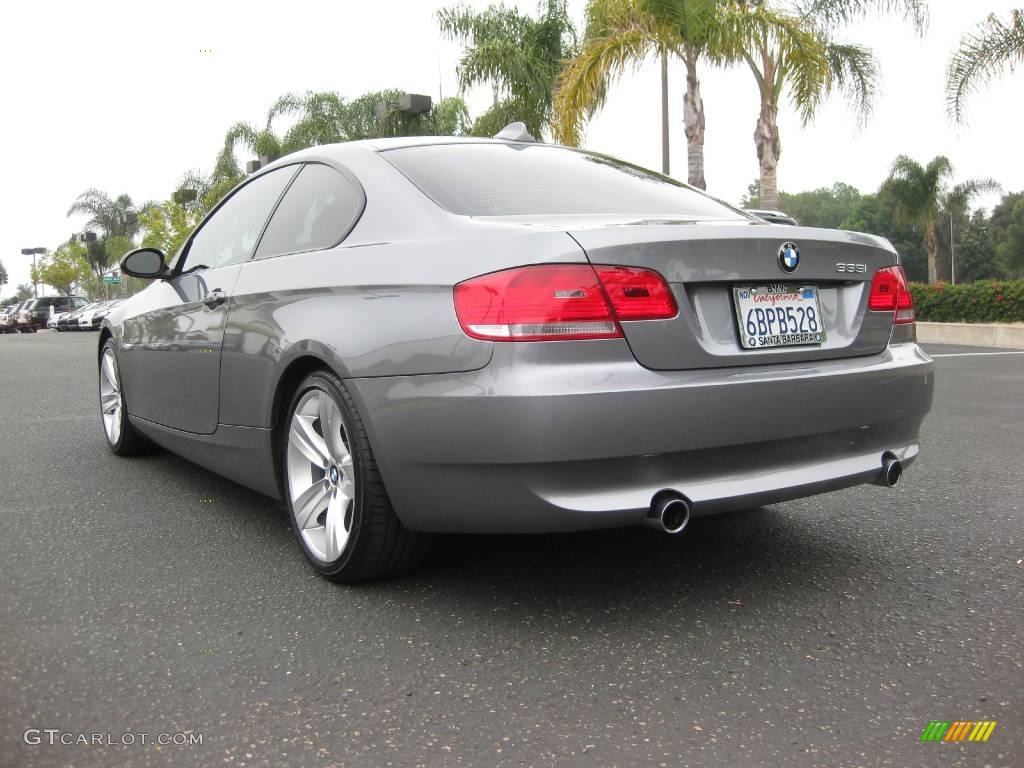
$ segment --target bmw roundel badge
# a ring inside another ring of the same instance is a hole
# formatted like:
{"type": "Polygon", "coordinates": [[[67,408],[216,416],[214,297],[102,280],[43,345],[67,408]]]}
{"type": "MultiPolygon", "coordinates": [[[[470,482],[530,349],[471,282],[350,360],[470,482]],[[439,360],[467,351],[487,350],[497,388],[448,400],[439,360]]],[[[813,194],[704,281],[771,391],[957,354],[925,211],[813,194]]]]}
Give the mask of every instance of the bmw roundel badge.
{"type": "Polygon", "coordinates": [[[800,257],[799,250],[796,244],[792,242],[785,242],[780,247],[778,253],[778,259],[780,267],[784,272],[791,273],[795,271],[798,267],[800,262],[800,257]]]}

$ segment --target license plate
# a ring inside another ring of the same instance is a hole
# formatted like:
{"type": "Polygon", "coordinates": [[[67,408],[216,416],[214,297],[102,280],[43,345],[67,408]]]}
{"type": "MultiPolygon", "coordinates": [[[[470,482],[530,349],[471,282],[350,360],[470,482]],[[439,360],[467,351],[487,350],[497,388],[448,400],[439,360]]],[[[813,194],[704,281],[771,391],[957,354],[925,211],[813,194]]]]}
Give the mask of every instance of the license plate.
{"type": "Polygon", "coordinates": [[[740,340],[743,348],[754,349],[801,345],[814,345],[823,343],[827,338],[820,309],[817,286],[812,285],[766,284],[739,286],[733,288],[740,340]]]}

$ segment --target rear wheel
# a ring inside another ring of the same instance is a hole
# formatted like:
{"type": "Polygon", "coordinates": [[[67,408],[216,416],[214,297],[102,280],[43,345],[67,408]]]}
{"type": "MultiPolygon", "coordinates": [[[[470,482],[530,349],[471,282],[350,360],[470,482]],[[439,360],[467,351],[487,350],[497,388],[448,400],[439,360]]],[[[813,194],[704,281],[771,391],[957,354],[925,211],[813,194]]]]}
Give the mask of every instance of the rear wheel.
{"type": "Polygon", "coordinates": [[[128,420],[122,384],[112,339],[108,339],[101,350],[99,369],[99,393],[102,427],[109,446],[114,453],[121,456],[130,456],[149,452],[152,448],[152,444],[137,432],[128,420]]]}
{"type": "Polygon", "coordinates": [[[294,527],[308,561],[320,574],[333,581],[350,583],[399,575],[415,567],[427,552],[429,536],[405,529],[392,508],[356,407],[340,379],[325,370],[309,375],[300,385],[291,402],[282,431],[283,446],[281,451],[286,499],[294,527]]]}

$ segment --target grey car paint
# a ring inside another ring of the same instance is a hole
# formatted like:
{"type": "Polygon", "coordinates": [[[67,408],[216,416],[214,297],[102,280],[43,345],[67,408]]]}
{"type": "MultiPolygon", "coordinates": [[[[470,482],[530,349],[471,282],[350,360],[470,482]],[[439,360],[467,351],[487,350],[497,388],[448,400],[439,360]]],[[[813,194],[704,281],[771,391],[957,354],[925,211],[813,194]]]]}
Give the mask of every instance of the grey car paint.
{"type": "Polygon", "coordinates": [[[262,493],[280,497],[274,431],[296,375],[320,364],[344,378],[360,410],[399,518],[410,529],[444,531],[555,531],[640,523],[656,491],[674,488],[692,500],[695,515],[802,496],[874,480],[886,451],[910,464],[918,453],[918,428],[930,408],[934,381],[931,362],[912,340],[890,345],[891,317],[866,310],[867,288],[876,267],[899,263],[889,243],[869,235],[763,224],[738,213],[725,221],[647,221],[640,217],[472,217],[453,215],[432,202],[381,156],[389,149],[418,142],[407,139],[334,145],[298,153],[272,166],[318,161],[351,175],[365,192],[365,208],[349,235],[335,248],[250,261],[160,280],[106,317],[100,343],[115,337],[131,422],[154,441],[262,493]],[[466,337],[454,313],[452,286],[471,277],[524,264],[589,262],[653,267],[668,279],[681,312],[672,320],[623,323],[625,340],[495,343],[466,337]],[[798,280],[817,283],[830,338],[823,346],[744,352],[738,344],[728,287],[737,281],[782,281],[775,254],[783,240],[800,242],[803,261],[798,280]],[[865,263],[863,275],[837,274],[836,262],[865,263]],[[205,302],[215,287],[225,294],[223,301],[205,302]]]}
{"type": "Polygon", "coordinates": [[[221,357],[228,308],[225,302],[210,302],[209,297],[214,289],[230,293],[242,266],[235,264],[178,276],[171,280],[157,282],[140,295],[134,315],[123,319],[119,361],[126,388],[131,394],[133,415],[187,432],[209,434],[215,432],[218,423],[221,357]]]}

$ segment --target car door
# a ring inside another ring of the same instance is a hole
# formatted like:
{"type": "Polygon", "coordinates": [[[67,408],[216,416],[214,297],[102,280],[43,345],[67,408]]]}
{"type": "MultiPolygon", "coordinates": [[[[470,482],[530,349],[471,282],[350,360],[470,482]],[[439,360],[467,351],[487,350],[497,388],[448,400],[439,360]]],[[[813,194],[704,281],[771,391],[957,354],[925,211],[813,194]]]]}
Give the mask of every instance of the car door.
{"type": "Polygon", "coordinates": [[[168,427],[193,433],[210,434],[216,430],[219,416],[219,369],[225,323],[231,306],[231,294],[241,263],[250,259],[271,214],[299,166],[286,166],[261,174],[237,189],[202,223],[183,248],[168,279],[159,282],[148,290],[142,311],[123,323],[120,360],[129,413],[168,427]]]}
{"type": "Polygon", "coordinates": [[[276,359],[287,342],[275,317],[281,312],[287,313],[286,305],[307,300],[312,296],[326,296],[331,282],[345,266],[341,258],[325,261],[317,258],[317,253],[340,244],[356,224],[365,204],[365,195],[357,179],[349,171],[315,162],[306,163],[292,182],[277,207],[260,241],[253,259],[242,265],[233,296],[232,311],[227,323],[221,363],[221,416],[224,423],[249,426],[261,425],[276,359]],[[311,277],[310,268],[317,263],[329,267],[323,282],[311,277]],[[292,288],[286,298],[278,292],[285,288],[292,288]],[[293,290],[301,285],[306,290],[293,290]]]}

